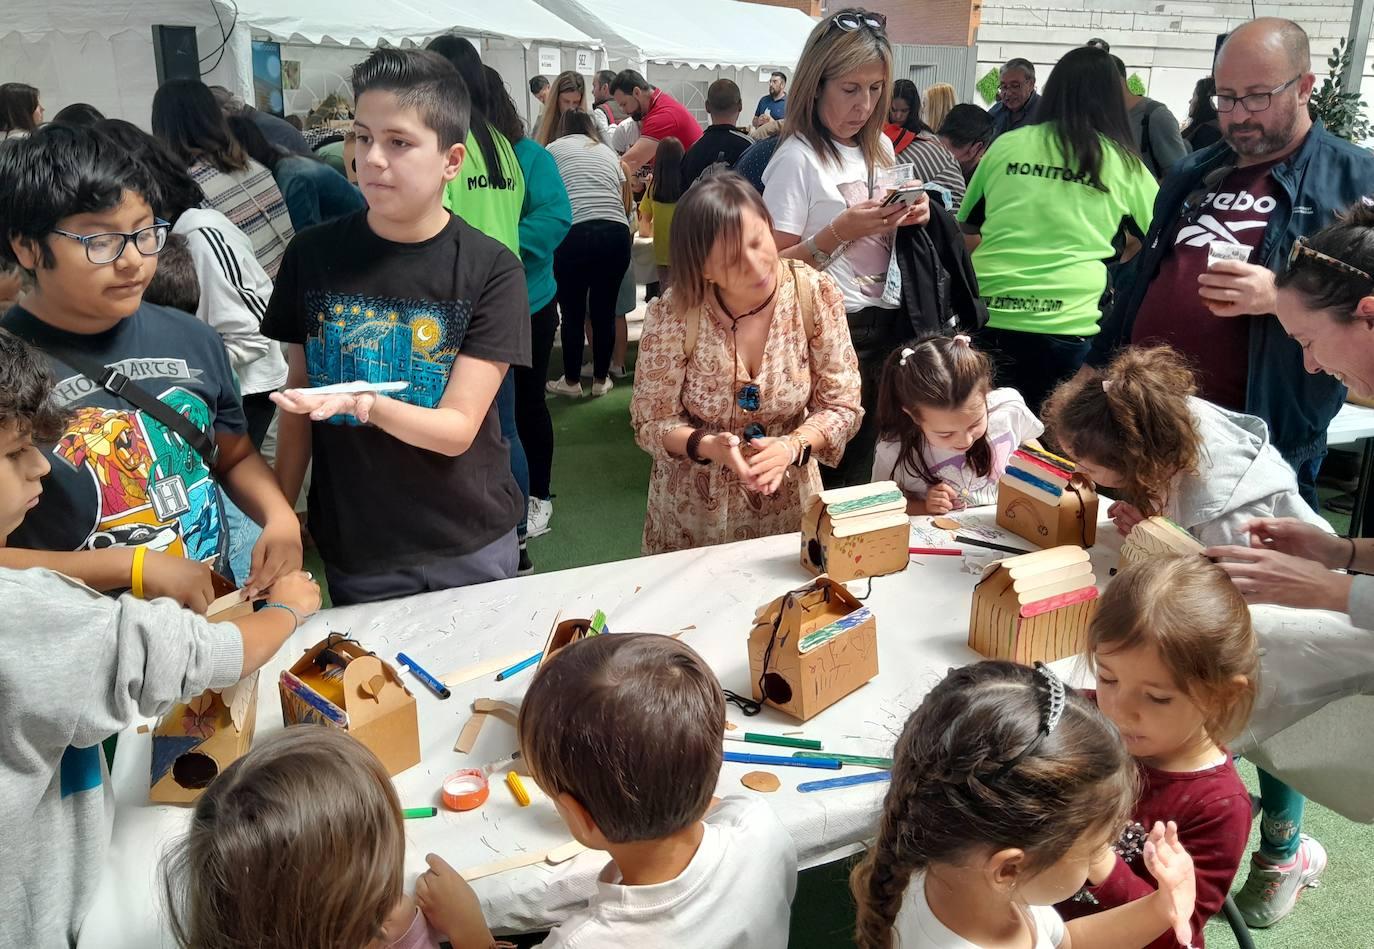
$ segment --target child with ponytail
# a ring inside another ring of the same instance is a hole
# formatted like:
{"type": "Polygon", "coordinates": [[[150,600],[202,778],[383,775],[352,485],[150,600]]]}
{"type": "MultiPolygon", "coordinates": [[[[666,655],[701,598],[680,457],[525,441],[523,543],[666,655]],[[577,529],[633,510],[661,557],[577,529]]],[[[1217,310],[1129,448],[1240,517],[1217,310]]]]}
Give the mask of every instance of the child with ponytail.
{"type": "Polygon", "coordinates": [[[1294,472],[1271,443],[1263,420],[1226,410],[1195,397],[1196,386],[1192,371],[1173,349],[1164,347],[1123,349],[1103,372],[1085,372],[1058,387],[1043,408],[1049,434],[1086,476],[1119,496],[1108,512],[1124,535],[1143,517],[1161,514],[1169,517],[1205,545],[1245,543],[1247,523],[1256,518],[1291,516],[1331,531],[1301,497],[1294,472]]]}
{"type": "Polygon", "coordinates": [[[967,335],[929,337],[889,354],[884,367],[877,400],[878,437],[872,479],[896,481],[907,497],[909,514],[941,514],[968,506],[996,503],[998,483],[1014,450],[1043,433],[1043,427],[1015,388],[992,389],[992,364],[987,356],[973,347],[967,335]]]}
{"type": "Polygon", "coordinates": [[[1134,769],[1118,734],[1086,698],[1069,689],[1045,665],[1032,669],[1007,662],[984,661],[951,671],[910,716],[894,750],[894,764],[877,839],[850,879],[857,906],[857,942],[861,949],[966,949],[981,946],[1030,946],[1034,949],[1138,949],[1169,929],[1187,946],[1194,887],[1191,857],[1179,845],[1175,826],[1155,825],[1144,847],[1144,858],[1160,888],[1125,906],[1065,924],[1051,906],[1079,891],[1094,857],[1121,834],[1134,799],[1134,769]]]}

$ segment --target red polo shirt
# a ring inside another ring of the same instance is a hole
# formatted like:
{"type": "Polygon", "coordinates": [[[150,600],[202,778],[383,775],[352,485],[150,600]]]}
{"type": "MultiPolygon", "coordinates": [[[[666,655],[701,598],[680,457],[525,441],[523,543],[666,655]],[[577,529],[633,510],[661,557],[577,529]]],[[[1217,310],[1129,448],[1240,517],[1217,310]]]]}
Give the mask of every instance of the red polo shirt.
{"type": "Polygon", "coordinates": [[[685,150],[690,148],[702,135],[702,129],[698,122],[684,106],[664,91],[655,90],[647,113],[640,123],[641,136],[660,141],[673,136],[680,140],[685,150]]]}

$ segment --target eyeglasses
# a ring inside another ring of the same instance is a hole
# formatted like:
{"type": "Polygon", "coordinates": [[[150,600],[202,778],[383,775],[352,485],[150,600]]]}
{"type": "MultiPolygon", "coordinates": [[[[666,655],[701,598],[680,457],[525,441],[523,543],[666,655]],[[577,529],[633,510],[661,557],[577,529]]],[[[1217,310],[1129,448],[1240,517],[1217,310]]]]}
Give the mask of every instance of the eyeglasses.
{"type": "Polygon", "coordinates": [[[1238,97],[1220,94],[1214,94],[1209,97],[1210,102],[1218,113],[1230,113],[1238,103],[1242,105],[1247,113],[1255,113],[1267,110],[1271,105],[1272,97],[1286,89],[1301,78],[1300,74],[1267,92],[1250,94],[1238,97]]]}
{"type": "Polygon", "coordinates": [[[830,22],[844,32],[854,32],[865,27],[875,32],[883,32],[888,18],[883,14],[864,11],[857,12],[846,12],[834,15],[830,22]]]}
{"type": "Polygon", "coordinates": [[[106,265],[119,259],[123,254],[128,243],[132,240],[135,247],[142,256],[149,257],[157,256],[164,247],[171,224],[159,219],[152,225],[133,232],[104,232],[91,235],[81,235],[54,228],[53,233],[76,241],[84,245],[88,261],[96,265],[106,265]]]}
{"type": "Polygon", "coordinates": [[[1305,237],[1298,237],[1293,243],[1288,260],[1288,266],[1290,270],[1303,258],[1315,260],[1347,276],[1352,276],[1373,283],[1374,279],[1370,274],[1363,270],[1338,259],[1316,250],[1309,246],[1305,237]]]}

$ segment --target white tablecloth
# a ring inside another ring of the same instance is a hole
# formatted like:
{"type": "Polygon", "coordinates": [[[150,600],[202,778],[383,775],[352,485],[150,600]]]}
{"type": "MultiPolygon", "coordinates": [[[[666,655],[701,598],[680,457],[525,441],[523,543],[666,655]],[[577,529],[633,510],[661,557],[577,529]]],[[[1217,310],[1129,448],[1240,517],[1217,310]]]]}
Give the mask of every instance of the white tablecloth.
{"type": "MultiPolygon", "coordinates": [[[[798,536],[790,535],[559,572],[368,606],[325,611],[305,625],[264,669],[259,691],[257,735],[282,728],[276,676],[328,632],[346,632],[391,661],[402,650],[438,675],[487,659],[540,649],[557,612],[569,617],[605,610],[612,631],[676,632],[704,656],[728,690],[750,692],[746,644],[756,608],[810,578],[799,565],[798,536]]],[[[729,719],[764,732],[802,731],[831,751],[886,756],[907,715],[948,668],[978,659],[966,644],[974,558],[915,556],[906,572],[875,579],[867,601],[876,616],[881,671],[874,680],[802,726],[769,708],[750,720],[730,706],[729,719]]],[[[394,777],[403,806],[437,805],[438,817],[406,822],[410,880],[424,869],[423,855],[434,850],[459,869],[565,843],[571,838],[550,804],[532,784],[533,806],[519,809],[502,783],[493,782],[489,803],[467,814],[448,812],[439,801],[440,782],[450,772],[504,758],[516,748],[513,727],[490,718],[470,756],[451,750],[475,697],[520,700],[533,672],[525,672],[502,684],[490,676],[454,687],[452,698],[442,702],[415,679],[408,683],[417,700],[422,763],[394,777]]],[[[121,734],[112,779],[116,803],[113,838],[99,895],[84,924],[82,944],[110,949],[169,945],[156,897],[156,862],[166,843],[188,825],[190,809],[147,803],[151,738],[131,728],[121,734]]],[[[781,791],[765,796],[795,839],[801,867],[819,865],[854,851],[874,830],[885,783],[804,795],[794,790],[799,782],[834,776],[836,772],[770,767],[784,782],[781,791]]],[[[506,932],[546,928],[587,898],[606,855],[586,853],[556,868],[540,865],[481,879],[474,884],[492,928],[506,932]]],[[[1311,710],[1312,697],[1357,692],[1374,676],[1374,649],[1366,645],[1371,634],[1354,631],[1329,614],[1305,614],[1343,644],[1342,662],[1306,676],[1274,676],[1264,701],[1278,711],[1255,717],[1263,726],[1251,743],[1281,732],[1311,710]]],[[[1100,586],[1116,563],[1119,538],[1108,523],[1091,553],[1100,586]]],[[[716,793],[748,793],[738,779],[753,766],[726,763],[716,793]]],[[[1291,610],[1268,625],[1295,642],[1304,639],[1308,622],[1293,623],[1291,610]]],[[[1058,666],[1075,679],[1084,677],[1079,660],[1066,658],[1058,666]]],[[[789,750],[731,742],[730,749],[766,753],[789,750]]],[[[1365,728],[1349,739],[1367,746],[1374,729],[1365,728]]],[[[927,546],[932,538],[913,526],[913,544],[927,546]]],[[[1282,654],[1303,667],[1302,650],[1296,646],[1282,654]]],[[[867,582],[859,580],[849,588],[863,595],[867,582]]],[[[991,508],[973,516],[990,523],[991,508]]]]}

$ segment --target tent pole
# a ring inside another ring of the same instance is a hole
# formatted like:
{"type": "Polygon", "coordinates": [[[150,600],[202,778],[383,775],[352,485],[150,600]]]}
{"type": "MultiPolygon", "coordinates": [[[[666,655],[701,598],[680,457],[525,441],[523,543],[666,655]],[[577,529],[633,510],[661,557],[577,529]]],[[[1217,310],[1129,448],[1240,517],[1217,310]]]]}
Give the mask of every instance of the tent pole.
{"type": "Polygon", "coordinates": [[[1371,30],[1371,19],[1374,15],[1374,0],[1354,0],[1352,8],[1349,29],[1347,36],[1347,47],[1352,54],[1350,63],[1343,76],[1343,91],[1350,93],[1360,93],[1371,30]]]}

